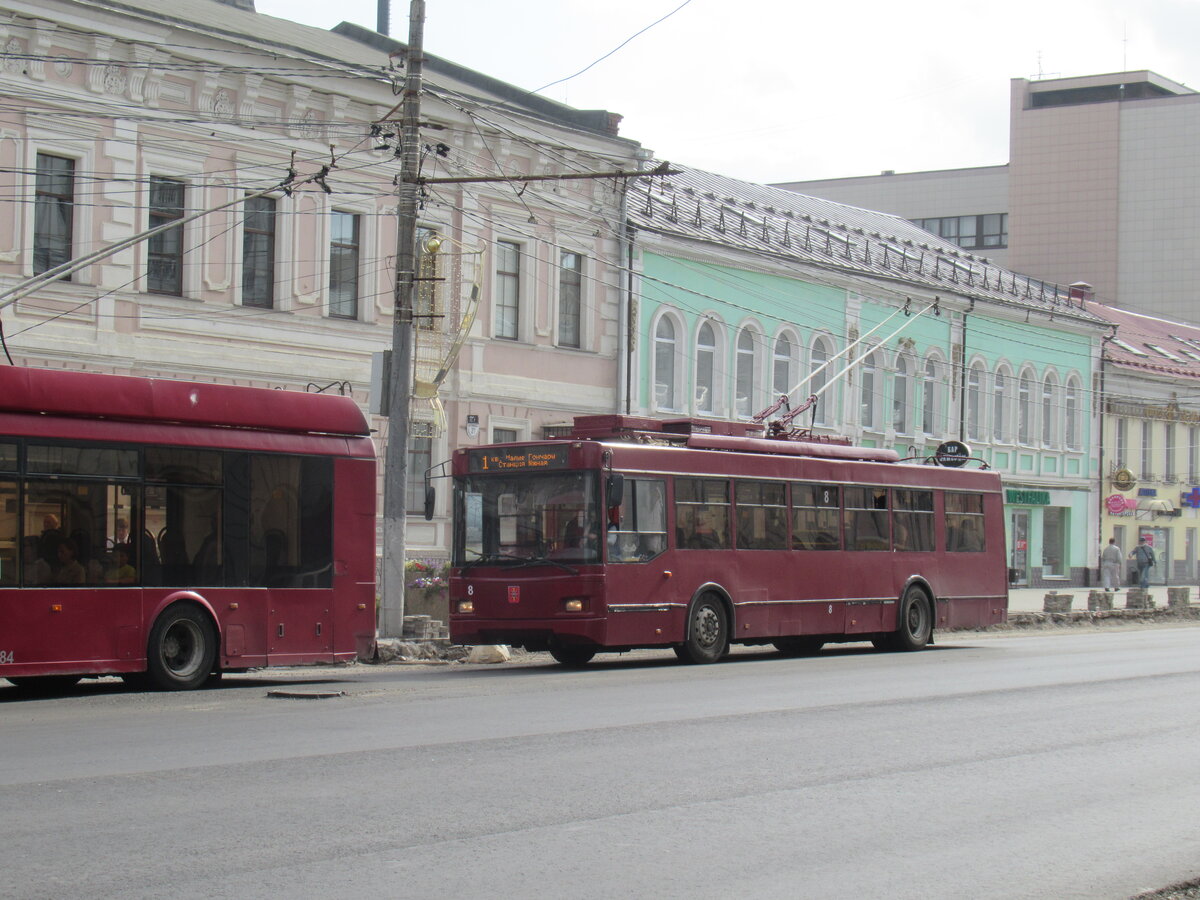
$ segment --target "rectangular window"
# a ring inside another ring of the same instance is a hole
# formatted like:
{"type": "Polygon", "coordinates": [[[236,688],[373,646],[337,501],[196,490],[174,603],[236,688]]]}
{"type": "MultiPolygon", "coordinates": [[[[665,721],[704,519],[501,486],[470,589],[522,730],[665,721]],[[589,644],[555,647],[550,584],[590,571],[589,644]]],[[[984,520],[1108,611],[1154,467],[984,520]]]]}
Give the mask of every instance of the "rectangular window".
{"type": "Polygon", "coordinates": [[[1139,475],[1142,480],[1152,480],[1154,476],[1152,469],[1152,433],[1153,423],[1144,419],[1141,424],[1141,467],[1139,475]]]}
{"type": "Polygon", "coordinates": [[[840,550],[840,488],[835,485],[807,484],[793,484],[792,489],[792,548],[802,550],[840,550]]]}
{"type": "MultiPolygon", "coordinates": [[[[150,292],[181,296],[183,292],[182,276],[183,260],[183,227],[178,225],[148,239],[147,244],[148,263],[147,286],[150,292]]],[[[152,229],[181,220],[184,216],[184,183],[176,180],[151,176],[149,190],[150,210],[148,224],[152,229]]]]}
{"type": "Polygon", "coordinates": [[[1128,420],[1124,418],[1119,418],[1116,420],[1115,461],[1117,468],[1127,467],[1129,460],[1128,449],[1129,445],[1128,440],[1128,420]]]}
{"type": "Polygon", "coordinates": [[[617,527],[608,530],[608,558],[610,562],[640,562],[656,556],[666,549],[665,483],[660,479],[630,479],[626,478],[617,527]]]}
{"type": "Polygon", "coordinates": [[[408,465],[405,494],[406,498],[406,511],[410,514],[422,514],[424,509],[425,474],[432,464],[432,439],[428,437],[412,437],[409,442],[408,453],[408,465]]]}
{"type": "Polygon", "coordinates": [[[844,503],[843,518],[846,550],[873,551],[890,549],[888,501],[888,489],[880,487],[847,487],[844,491],[844,503]]]}
{"type": "Polygon", "coordinates": [[[559,325],[558,342],[560,346],[576,348],[581,347],[582,295],[582,255],[562,250],[560,254],[559,285],[559,325]]]}
{"type": "Polygon", "coordinates": [[[895,490],[893,494],[893,548],[898,551],[917,551],[926,552],[935,550],[933,491],[895,490]]]}
{"type": "Polygon", "coordinates": [[[1200,428],[1192,427],[1188,429],[1188,483],[1193,486],[1200,482],[1200,428]]]}
{"type": "MultiPolygon", "coordinates": [[[[33,245],[33,274],[41,274],[69,261],[72,257],[75,161],[38,152],[36,159],[34,240],[33,245]]],[[[71,280],[69,276],[62,280],[71,280]]]]}
{"type": "MultiPolygon", "coordinates": [[[[0,479],[0,586],[14,586],[18,584],[18,561],[21,555],[20,550],[25,546],[20,541],[19,528],[17,484],[13,481],[0,479]]],[[[37,557],[36,542],[31,542],[30,557],[37,557]]],[[[0,460],[3,459],[4,445],[0,445],[0,460]]]]}
{"type": "Polygon", "coordinates": [[[495,337],[508,340],[517,340],[519,336],[520,247],[517,243],[498,240],[496,258],[495,319],[494,325],[495,337]]]}
{"type": "Polygon", "coordinates": [[[1044,507],[1042,511],[1043,526],[1042,553],[1043,576],[1063,576],[1067,574],[1067,561],[1066,557],[1068,512],[1064,507],[1044,507]]]}
{"type": "Polygon", "coordinates": [[[331,586],[333,460],[328,458],[274,456],[262,454],[250,458],[249,555],[250,585],[268,587],[327,587],[331,586]]]}
{"type": "Polygon", "coordinates": [[[31,478],[24,486],[24,532],[21,581],[25,586],[52,585],[64,587],[137,584],[137,550],[128,541],[130,523],[136,506],[137,487],[129,484],[116,484],[97,479],[39,481],[31,478]]]}
{"type": "Polygon", "coordinates": [[[920,227],[951,242],[968,249],[1001,248],[1007,247],[1007,213],[997,213],[968,216],[938,217],[912,220],[920,227]]]}
{"type": "Polygon", "coordinates": [[[1163,477],[1166,482],[1173,483],[1177,480],[1176,463],[1176,426],[1172,424],[1166,424],[1163,477]]]}
{"type": "Polygon", "coordinates": [[[242,299],[243,306],[269,309],[274,308],[275,253],[276,235],[276,202],[273,198],[258,197],[245,200],[243,244],[242,299]]]}
{"type": "Polygon", "coordinates": [[[677,546],[682,549],[724,549],[730,547],[729,522],[729,484],[726,480],[690,478],[677,478],[675,484],[675,501],[677,546]]]}
{"type": "Polygon", "coordinates": [[[736,539],[737,549],[787,549],[787,511],[786,488],[783,483],[738,481],[735,487],[737,535],[736,539]]]}
{"type": "Polygon", "coordinates": [[[514,443],[520,440],[518,429],[499,427],[492,428],[492,443],[514,443]]]}
{"type": "Polygon", "coordinates": [[[357,319],[359,315],[360,226],[360,216],[333,210],[331,217],[329,294],[328,308],[330,317],[357,319]]]}
{"type": "Polygon", "coordinates": [[[945,493],[945,528],[946,550],[953,552],[983,552],[986,548],[984,525],[984,506],[982,494],[955,493],[945,493]]]}

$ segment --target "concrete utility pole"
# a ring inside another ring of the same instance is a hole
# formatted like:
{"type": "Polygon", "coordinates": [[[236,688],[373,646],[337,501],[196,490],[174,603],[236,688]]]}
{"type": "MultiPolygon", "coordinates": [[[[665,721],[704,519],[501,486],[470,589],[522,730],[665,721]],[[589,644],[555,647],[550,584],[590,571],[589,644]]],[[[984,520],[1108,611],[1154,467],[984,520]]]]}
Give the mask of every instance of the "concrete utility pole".
{"type": "Polygon", "coordinates": [[[424,0],[410,0],[410,22],[401,128],[401,174],[398,190],[396,273],[388,419],[389,423],[385,462],[380,636],[401,637],[404,613],[406,517],[406,501],[413,353],[413,304],[416,276],[416,240],[418,204],[420,94],[422,87],[424,0]]]}

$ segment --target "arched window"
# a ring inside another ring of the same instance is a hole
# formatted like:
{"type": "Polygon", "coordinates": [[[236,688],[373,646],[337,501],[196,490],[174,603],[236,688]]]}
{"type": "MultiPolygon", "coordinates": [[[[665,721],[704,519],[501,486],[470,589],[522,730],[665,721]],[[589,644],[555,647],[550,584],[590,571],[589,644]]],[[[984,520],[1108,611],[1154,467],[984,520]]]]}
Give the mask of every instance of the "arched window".
{"type": "Polygon", "coordinates": [[[941,424],[941,366],[936,358],[930,357],[926,361],[924,370],[922,408],[922,429],[925,435],[935,435],[939,433],[941,424]]]}
{"type": "Polygon", "coordinates": [[[1017,410],[1018,417],[1017,430],[1017,438],[1019,443],[1028,444],[1032,443],[1034,414],[1033,403],[1033,379],[1032,374],[1028,369],[1020,374],[1018,385],[1017,410]]]}
{"type": "MultiPolygon", "coordinates": [[[[810,355],[810,372],[812,376],[808,383],[809,395],[816,394],[824,388],[828,380],[829,370],[825,369],[817,373],[829,360],[830,352],[824,338],[817,338],[813,344],[810,355]]],[[[821,394],[816,401],[813,422],[817,424],[828,424],[826,394],[821,394]]]]}
{"type": "Polygon", "coordinates": [[[892,427],[896,434],[907,434],[909,430],[909,397],[911,389],[910,364],[906,356],[900,354],[896,361],[896,367],[893,379],[892,408],[892,427]]]}
{"type": "Polygon", "coordinates": [[[676,328],[670,317],[664,316],[658,320],[655,332],[654,361],[654,408],[660,410],[677,410],[676,355],[676,328]]]}
{"type": "Polygon", "coordinates": [[[1082,448],[1081,433],[1080,383],[1077,377],[1073,375],[1067,379],[1065,394],[1065,442],[1068,449],[1077,450],[1082,448]]]}
{"type": "Polygon", "coordinates": [[[976,362],[968,370],[966,395],[967,409],[967,429],[968,439],[975,441],[982,440],[984,436],[983,409],[983,399],[982,392],[984,376],[984,369],[982,363],[976,362]]]}
{"type": "Polygon", "coordinates": [[[738,337],[736,349],[735,388],[735,410],[739,417],[748,418],[758,411],[757,401],[758,389],[756,374],[756,361],[755,332],[747,328],[741,331],[738,337]]]}
{"type": "Polygon", "coordinates": [[[993,388],[992,434],[995,441],[1000,442],[1006,441],[1008,434],[1007,430],[1009,411],[1009,394],[1011,390],[1011,376],[999,368],[994,375],[993,388]]]}
{"type": "Polygon", "coordinates": [[[775,343],[773,358],[772,383],[773,400],[777,399],[780,395],[789,394],[794,384],[794,351],[793,344],[788,335],[784,334],[778,337],[775,343]]]}
{"type": "Polygon", "coordinates": [[[861,364],[860,373],[861,382],[860,387],[859,419],[861,426],[865,429],[874,429],[876,425],[876,394],[877,354],[873,352],[864,358],[861,364]]]}
{"type": "Polygon", "coordinates": [[[716,342],[713,327],[709,322],[703,322],[697,336],[695,387],[695,404],[698,412],[711,413],[715,412],[715,374],[716,342]]]}
{"type": "Polygon", "coordinates": [[[1055,444],[1058,438],[1058,431],[1057,426],[1059,419],[1057,405],[1058,386],[1057,377],[1052,373],[1047,373],[1042,384],[1041,411],[1041,443],[1047,446],[1055,444]]]}

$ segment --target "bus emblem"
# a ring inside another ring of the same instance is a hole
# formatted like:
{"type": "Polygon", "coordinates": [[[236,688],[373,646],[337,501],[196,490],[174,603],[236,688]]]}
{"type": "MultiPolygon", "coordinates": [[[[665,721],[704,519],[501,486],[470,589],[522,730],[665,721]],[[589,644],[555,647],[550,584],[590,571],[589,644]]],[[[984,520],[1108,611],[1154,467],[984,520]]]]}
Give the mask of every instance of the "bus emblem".
{"type": "Polygon", "coordinates": [[[520,585],[510,585],[507,589],[508,602],[511,604],[516,604],[520,602],[520,585]]]}

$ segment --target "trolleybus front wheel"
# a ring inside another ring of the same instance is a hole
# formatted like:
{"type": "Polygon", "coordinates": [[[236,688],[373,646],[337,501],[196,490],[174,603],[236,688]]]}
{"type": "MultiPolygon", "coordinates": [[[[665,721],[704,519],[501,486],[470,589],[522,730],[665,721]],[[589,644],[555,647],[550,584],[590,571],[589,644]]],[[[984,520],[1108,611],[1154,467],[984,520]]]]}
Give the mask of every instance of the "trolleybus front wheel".
{"type": "Polygon", "coordinates": [[[725,607],[717,597],[705,594],[692,605],[689,614],[686,640],[674,648],[676,654],[682,661],[699,664],[716,662],[725,654],[728,643],[728,625],[725,607]]]}
{"type": "Polygon", "coordinates": [[[921,587],[914,585],[908,588],[903,595],[898,613],[898,627],[894,633],[872,641],[876,648],[883,650],[912,651],[921,649],[929,644],[932,634],[933,616],[930,598],[921,587]]]}
{"type": "Polygon", "coordinates": [[[588,647],[567,645],[565,646],[552,646],[549,651],[553,659],[565,667],[583,667],[595,656],[596,651],[588,647]]]}
{"type": "Polygon", "coordinates": [[[158,617],[151,631],[148,647],[148,673],[154,685],[161,690],[189,690],[199,687],[208,679],[212,671],[217,647],[215,631],[207,615],[194,606],[180,604],[168,608],[158,617]]]}

